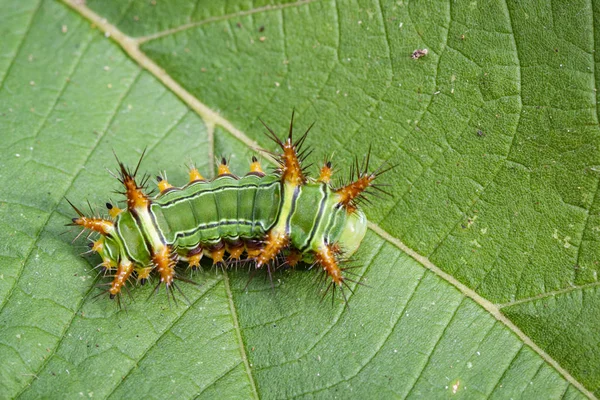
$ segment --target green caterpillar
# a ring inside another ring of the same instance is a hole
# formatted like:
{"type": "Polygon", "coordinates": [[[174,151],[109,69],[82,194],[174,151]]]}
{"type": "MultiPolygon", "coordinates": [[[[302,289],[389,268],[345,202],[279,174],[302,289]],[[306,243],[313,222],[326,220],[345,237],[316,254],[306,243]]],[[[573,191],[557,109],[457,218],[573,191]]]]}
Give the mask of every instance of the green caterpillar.
{"type": "Polygon", "coordinates": [[[350,182],[334,190],[330,183],[332,172],[330,161],[324,164],[317,179],[307,177],[301,165],[300,149],[310,129],[295,143],[292,137],[293,114],[288,138],[283,142],[266,126],[272,139],[279,145],[281,152],[277,157],[279,168],[272,174],[265,174],[254,156],[249,174],[239,178],[230,172],[225,159],[220,163],[218,175],[212,182],[204,179],[195,167],[190,170],[190,183],[180,188],[173,187],[164,179],[158,177],[159,194],[151,199],[144,192],[144,185],[136,184],[136,174],[140,163],[132,174],[120,161],[120,180],[125,188],[127,208],[122,210],[111,204],[107,204],[112,219],[88,217],[71,204],[78,214],[71,224],[99,233],[101,237],[92,244],[92,250],[102,256],[101,266],[112,275],[113,279],[108,290],[110,297],[118,299],[123,288],[133,275],[143,285],[154,271],[159,274],[160,280],[172,295],[176,279],[185,280],[176,273],[175,266],[180,261],[185,261],[192,269],[199,268],[201,257],[206,256],[212,258],[213,264],[225,263],[225,252],[229,254],[228,261],[240,261],[243,254],[259,268],[266,267],[270,277],[272,270],[281,264],[281,256],[285,256],[285,263],[294,266],[301,261],[316,264],[331,278],[328,288],[343,288],[347,280],[340,265],[357,250],[366,232],[367,222],[364,213],[357,208],[357,202],[368,187],[376,187],[372,181],[383,172],[368,173],[368,155],[362,170],[356,165],[357,180],[353,180],[354,166],[350,182]]]}

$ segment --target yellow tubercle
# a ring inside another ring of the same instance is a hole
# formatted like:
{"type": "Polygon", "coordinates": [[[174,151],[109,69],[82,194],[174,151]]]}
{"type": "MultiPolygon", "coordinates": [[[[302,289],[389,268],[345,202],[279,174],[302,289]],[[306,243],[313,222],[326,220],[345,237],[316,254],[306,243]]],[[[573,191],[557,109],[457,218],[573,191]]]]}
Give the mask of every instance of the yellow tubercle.
{"type": "Polygon", "coordinates": [[[252,162],[250,166],[250,172],[257,173],[264,173],[259,162],[256,157],[252,157],[252,162]]]}
{"type": "Polygon", "coordinates": [[[195,167],[194,167],[190,169],[189,174],[190,182],[192,182],[198,180],[204,180],[204,178],[195,167]]]}
{"type": "Polygon", "coordinates": [[[90,249],[94,252],[98,252],[97,253],[102,251],[104,246],[104,238],[102,237],[98,240],[93,242],[92,248],[90,249]]]}
{"type": "Polygon", "coordinates": [[[116,218],[123,210],[118,207],[117,207],[113,205],[108,211],[110,216],[113,218],[116,218]]]}
{"type": "Polygon", "coordinates": [[[137,269],[136,267],[136,272],[138,281],[142,283],[149,278],[150,274],[153,269],[153,267],[138,267],[137,269]]]}
{"type": "Polygon", "coordinates": [[[218,170],[218,174],[219,176],[226,175],[231,175],[231,172],[224,159],[223,160],[221,164],[219,164],[218,170]]]}
{"type": "Polygon", "coordinates": [[[159,190],[161,193],[168,189],[173,187],[167,180],[160,177],[158,177],[158,186],[159,190]]]}
{"type": "Polygon", "coordinates": [[[109,258],[103,258],[103,261],[101,265],[102,265],[104,269],[109,270],[109,271],[117,268],[117,264],[112,260],[109,258]]]}

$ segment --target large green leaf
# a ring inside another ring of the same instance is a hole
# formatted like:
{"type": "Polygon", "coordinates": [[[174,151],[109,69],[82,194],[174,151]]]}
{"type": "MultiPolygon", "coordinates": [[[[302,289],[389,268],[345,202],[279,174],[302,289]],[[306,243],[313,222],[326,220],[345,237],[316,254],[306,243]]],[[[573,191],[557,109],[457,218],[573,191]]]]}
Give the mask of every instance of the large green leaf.
{"type": "Polygon", "coordinates": [[[83,1],[0,0],[0,175],[5,188],[0,195],[0,397],[78,397],[266,397],[396,397],[593,398],[600,394],[600,294],[597,273],[600,268],[600,158],[596,84],[599,5],[586,2],[555,3],[336,1],[198,0],[83,1]],[[294,107],[299,131],[318,121],[309,140],[315,162],[333,153],[340,174],[371,145],[375,166],[386,161],[398,165],[383,177],[393,195],[365,208],[372,227],[356,257],[362,267],[356,270],[368,286],[357,286],[348,303],[321,304],[313,270],[277,273],[275,289],[258,277],[249,284],[246,270],[207,271],[194,277],[202,286],[182,288],[191,304],[170,305],[163,294],[150,298],[152,287],[136,287],[122,312],[94,286],[104,281],[93,269],[97,258],[77,256],[86,249],[84,240],[70,243],[77,233],[64,227],[74,214],[63,197],[98,208],[109,199],[119,199],[117,182],[104,170],[115,166],[113,150],[130,165],[148,148],[142,171],[168,171],[171,182],[185,183],[185,162],[190,160],[210,176],[215,156],[226,155],[238,173],[246,171],[254,143],[273,150],[258,119],[263,119],[283,135],[294,107]],[[409,56],[416,49],[428,48],[428,55],[416,60],[409,56]]]}

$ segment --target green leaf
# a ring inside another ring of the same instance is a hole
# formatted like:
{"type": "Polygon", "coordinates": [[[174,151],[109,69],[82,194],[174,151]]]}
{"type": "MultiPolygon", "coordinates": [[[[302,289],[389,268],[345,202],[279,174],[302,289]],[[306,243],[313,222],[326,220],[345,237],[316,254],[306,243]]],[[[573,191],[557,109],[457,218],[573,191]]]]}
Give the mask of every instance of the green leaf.
{"type": "Polygon", "coordinates": [[[99,1],[0,0],[0,33],[0,175],[5,188],[0,196],[0,398],[149,397],[289,398],[298,397],[386,398],[391,397],[595,398],[600,394],[600,286],[597,280],[600,258],[600,165],[596,54],[598,5],[583,1],[566,4],[484,2],[296,1],[99,1]],[[120,200],[117,181],[104,169],[115,170],[114,152],[130,166],[147,150],[141,169],[153,175],[166,169],[171,183],[185,183],[187,162],[194,162],[205,176],[213,175],[215,155],[229,157],[234,171],[243,174],[256,145],[274,151],[258,118],[283,135],[294,107],[298,132],[317,122],[308,140],[315,164],[331,153],[338,175],[345,176],[354,157],[362,157],[371,144],[373,165],[394,164],[396,168],[380,177],[393,195],[365,205],[371,228],[356,257],[357,273],[368,286],[355,286],[347,304],[321,302],[313,270],[277,272],[274,291],[259,275],[249,283],[245,267],[221,272],[208,268],[182,289],[190,303],[169,304],[162,292],[152,297],[153,286],[134,287],[122,312],[94,286],[108,281],[94,271],[98,258],[77,256],[88,249],[83,239],[70,243],[77,233],[64,226],[74,215],[64,197],[98,211],[108,199],[120,200]],[[415,49],[428,49],[426,57],[410,58],[415,49]]]}

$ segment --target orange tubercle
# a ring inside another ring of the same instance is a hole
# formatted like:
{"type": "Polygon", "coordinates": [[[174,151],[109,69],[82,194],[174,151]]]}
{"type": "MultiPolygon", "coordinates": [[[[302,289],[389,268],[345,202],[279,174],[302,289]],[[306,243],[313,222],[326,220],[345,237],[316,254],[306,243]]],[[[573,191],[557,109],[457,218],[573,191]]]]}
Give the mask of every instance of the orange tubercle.
{"type": "Polygon", "coordinates": [[[307,130],[304,135],[294,142],[293,139],[293,129],[294,113],[293,111],[289,129],[289,134],[285,141],[280,140],[273,130],[266,125],[261,119],[261,121],[269,133],[269,136],[281,147],[282,151],[277,160],[280,165],[279,171],[283,182],[292,186],[300,186],[306,184],[306,178],[304,175],[301,165],[301,160],[298,153],[304,142],[308,133],[312,127],[312,124],[307,130]]]}
{"type": "Polygon", "coordinates": [[[264,245],[262,241],[254,240],[245,240],[244,245],[248,260],[249,259],[256,260],[262,251],[264,245]]]}
{"type": "Polygon", "coordinates": [[[370,186],[372,182],[377,176],[373,174],[369,175],[366,174],[361,176],[355,181],[337,190],[336,193],[340,196],[339,203],[340,204],[350,211],[352,211],[356,208],[352,201],[361,195],[360,194],[370,186]]]}
{"type": "Polygon", "coordinates": [[[315,258],[317,262],[329,276],[336,285],[341,286],[344,279],[342,272],[336,260],[334,251],[333,246],[329,245],[322,245],[319,249],[315,254],[315,258]]]}
{"type": "Polygon", "coordinates": [[[137,185],[133,177],[127,175],[124,178],[124,184],[126,189],[126,193],[128,210],[133,210],[137,208],[145,208],[148,206],[149,202],[148,198],[143,192],[137,185]]]}
{"type": "Polygon", "coordinates": [[[326,183],[330,183],[333,172],[332,169],[331,162],[326,162],[322,168],[321,167],[320,174],[318,180],[318,181],[326,183]]]}
{"type": "Polygon", "coordinates": [[[120,263],[109,290],[110,297],[111,299],[120,293],[122,288],[126,283],[128,279],[132,273],[134,269],[133,263],[127,260],[120,263]]]}
{"type": "Polygon", "coordinates": [[[196,269],[200,267],[200,261],[203,255],[202,253],[198,253],[200,254],[195,254],[191,256],[188,257],[188,267],[193,268],[191,269],[196,269]]]}
{"type": "Polygon", "coordinates": [[[105,236],[109,234],[114,228],[113,222],[100,218],[91,218],[81,216],[83,217],[75,218],[71,221],[75,224],[99,233],[105,236]]]}
{"type": "Polygon", "coordinates": [[[168,286],[173,283],[175,273],[174,269],[175,263],[172,259],[172,255],[170,247],[168,245],[163,247],[153,254],[152,260],[156,268],[159,273],[161,278],[161,282],[164,282],[168,286]]]}
{"type": "Polygon", "coordinates": [[[295,186],[299,186],[304,184],[306,180],[301,167],[295,147],[290,138],[289,137],[283,145],[283,154],[281,155],[282,169],[282,179],[284,182],[288,182],[295,186]]]}
{"type": "Polygon", "coordinates": [[[238,243],[240,244],[228,244],[226,245],[226,249],[229,254],[230,259],[235,260],[239,260],[241,256],[244,251],[244,246],[242,242],[238,243]]]}
{"type": "Polygon", "coordinates": [[[262,250],[262,248],[250,248],[246,247],[246,251],[249,259],[257,259],[260,254],[261,254],[262,250]]]}
{"type": "Polygon", "coordinates": [[[295,249],[292,249],[286,257],[286,261],[289,266],[291,267],[295,267],[302,259],[302,254],[299,250],[295,249]]]}
{"type": "Polygon", "coordinates": [[[289,237],[283,232],[274,232],[272,230],[267,233],[264,247],[256,258],[256,267],[259,268],[263,265],[268,263],[275,258],[280,251],[287,246],[289,241],[289,237]]]}
{"type": "Polygon", "coordinates": [[[225,248],[224,246],[218,249],[208,250],[209,256],[213,261],[213,265],[223,262],[225,252],[225,248]]]}

